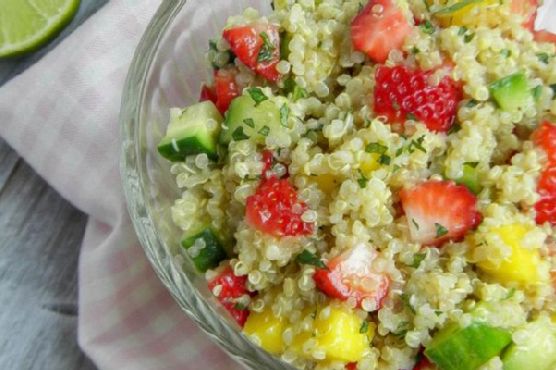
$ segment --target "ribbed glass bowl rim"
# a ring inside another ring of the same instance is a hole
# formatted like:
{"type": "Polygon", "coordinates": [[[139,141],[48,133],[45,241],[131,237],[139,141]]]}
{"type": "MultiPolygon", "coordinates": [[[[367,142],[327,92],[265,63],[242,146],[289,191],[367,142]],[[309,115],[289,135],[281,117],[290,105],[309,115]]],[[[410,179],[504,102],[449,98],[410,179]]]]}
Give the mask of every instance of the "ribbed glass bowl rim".
{"type": "Polygon", "coordinates": [[[146,175],[141,162],[140,144],[137,146],[142,107],[147,87],[148,73],[153,63],[161,41],[174,20],[188,0],[164,0],[150,22],[137,47],[127,76],[122,95],[120,115],[120,170],[125,198],[134,229],[146,255],[157,275],[183,311],[198,324],[200,328],[238,362],[252,369],[278,370],[294,368],[275,358],[253,344],[235,328],[226,321],[209,303],[204,300],[186,275],[182,273],[182,279],[187,291],[192,293],[185,296],[172,286],[175,278],[153,251],[165,249],[164,242],[157,235],[152,216],[145,200],[146,192],[141,186],[141,181],[146,175]]]}

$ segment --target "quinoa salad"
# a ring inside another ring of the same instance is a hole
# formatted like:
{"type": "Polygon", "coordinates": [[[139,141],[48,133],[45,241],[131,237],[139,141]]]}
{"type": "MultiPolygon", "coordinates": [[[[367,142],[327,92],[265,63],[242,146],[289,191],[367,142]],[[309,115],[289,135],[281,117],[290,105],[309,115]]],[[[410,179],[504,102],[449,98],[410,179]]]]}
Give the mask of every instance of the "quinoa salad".
{"type": "Polygon", "coordinates": [[[207,66],[213,77],[200,87],[200,102],[171,110],[167,131],[157,148],[169,162],[182,196],[171,207],[172,221],[183,231],[180,252],[206,279],[208,288],[249,339],[277,357],[299,369],[555,370],[556,362],[556,35],[534,29],[537,0],[274,0],[271,13],[265,17],[252,8],[229,18],[225,27],[207,46],[207,66]]]}

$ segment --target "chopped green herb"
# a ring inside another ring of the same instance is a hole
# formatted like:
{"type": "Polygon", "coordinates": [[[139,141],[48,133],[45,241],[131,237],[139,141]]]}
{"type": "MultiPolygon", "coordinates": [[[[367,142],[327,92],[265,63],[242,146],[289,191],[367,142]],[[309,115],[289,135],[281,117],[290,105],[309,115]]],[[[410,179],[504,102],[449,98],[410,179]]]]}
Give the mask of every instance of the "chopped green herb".
{"type": "Polygon", "coordinates": [[[269,126],[264,125],[264,126],[257,132],[263,136],[267,137],[270,131],[270,130],[269,126]]]}
{"type": "Polygon", "coordinates": [[[425,136],[421,136],[415,140],[413,140],[411,141],[409,146],[408,149],[410,153],[413,153],[415,149],[422,151],[424,153],[426,153],[426,149],[422,146],[422,144],[425,138],[425,136]]]}
{"type": "Polygon", "coordinates": [[[433,34],[435,31],[435,29],[431,22],[428,20],[424,21],[426,22],[420,24],[419,27],[423,33],[428,34],[433,34]]]}
{"type": "Polygon", "coordinates": [[[417,121],[417,120],[416,116],[412,113],[408,113],[406,117],[407,120],[417,121]]]}
{"type": "Polygon", "coordinates": [[[392,171],[394,173],[401,169],[401,168],[400,166],[396,164],[396,165],[393,166],[392,171]]]}
{"type": "Polygon", "coordinates": [[[303,88],[299,87],[300,86],[295,85],[293,89],[292,97],[293,101],[296,101],[302,98],[306,98],[308,95],[307,91],[303,88]]]}
{"type": "Polygon", "coordinates": [[[438,310],[436,310],[434,311],[437,316],[440,316],[442,313],[442,311],[438,310]]]}
{"type": "Polygon", "coordinates": [[[553,100],[556,99],[556,84],[552,84],[548,86],[552,89],[553,93],[553,98],[552,98],[553,100]]]}
{"type": "Polygon", "coordinates": [[[415,309],[414,308],[411,304],[410,301],[410,297],[408,294],[404,293],[402,293],[400,297],[405,306],[410,309],[413,313],[415,313],[415,309]]]}
{"type": "Polygon", "coordinates": [[[461,130],[461,125],[454,123],[447,133],[449,135],[457,132],[461,130]]]}
{"type": "Polygon", "coordinates": [[[531,90],[534,100],[538,100],[540,97],[542,93],[542,87],[541,85],[537,85],[531,90]]]}
{"type": "Polygon", "coordinates": [[[286,103],[285,103],[281,106],[280,111],[280,122],[281,126],[286,127],[288,127],[288,121],[289,109],[286,103]]]}
{"type": "Polygon", "coordinates": [[[236,128],[232,134],[232,139],[236,141],[239,141],[249,139],[249,136],[248,136],[244,133],[243,128],[244,127],[240,126],[236,128]]]}
{"type": "Polygon", "coordinates": [[[502,50],[501,50],[500,54],[505,58],[507,58],[511,56],[512,55],[512,51],[508,49],[504,49],[502,50]]]}
{"type": "Polygon", "coordinates": [[[209,50],[218,51],[217,44],[218,43],[214,40],[209,40],[209,50]]]}
{"type": "Polygon", "coordinates": [[[503,300],[507,300],[513,297],[516,291],[516,288],[512,287],[506,296],[503,300]]]}
{"type": "Polygon", "coordinates": [[[273,59],[273,54],[275,50],[275,48],[271,41],[270,41],[267,33],[265,32],[261,32],[260,35],[263,40],[263,44],[260,49],[257,58],[257,62],[265,62],[269,61],[273,59]]]}
{"type": "Polygon", "coordinates": [[[399,148],[396,151],[395,156],[397,157],[403,153],[404,148],[403,146],[399,148]]]}
{"type": "Polygon", "coordinates": [[[468,101],[465,105],[465,107],[470,108],[472,108],[479,104],[480,103],[476,100],[472,99],[468,101]]]}
{"type": "Polygon", "coordinates": [[[441,9],[433,13],[433,14],[438,15],[448,15],[453,13],[471,4],[479,2],[483,0],[464,0],[462,1],[456,2],[456,3],[450,6],[441,9]]]}
{"type": "Polygon", "coordinates": [[[376,143],[370,143],[365,147],[365,151],[368,153],[374,153],[383,154],[386,152],[388,148],[385,146],[379,143],[375,142],[376,143]]]}
{"type": "Polygon", "coordinates": [[[252,128],[256,127],[255,126],[254,120],[251,118],[247,118],[243,120],[243,123],[252,128]]]}
{"type": "Polygon", "coordinates": [[[412,263],[411,267],[416,268],[418,268],[423,260],[426,258],[426,253],[416,253],[414,256],[413,265],[412,263]]]}
{"type": "Polygon", "coordinates": [[[480,162],[464,162],[464,165],[468,166],[472,168],[476,168],[479,163],[480,162]]]}
{"type": "Polygon", "coordinates": [[[311,265],[324,269],[328,269],[328,268],[325,263],[314,254],[309,251],[305,249],[305,250],[295,258],[298,263],[311,265]]]}
{"type": "Polygon", "coordinates": [[[436,231],[436,237],[441,237],[447,234],[448,234],[448,229],[447,229],[442,225],[438,223],[435,223],[436,231]]]}
{"type": "Polygon", "coordinates": [[[549,60],[549,55],[547,53],[543,52],[539,53],[537,53],[536,56],[538,57],[539,61],[545,64],[548,64],[549,60]]]}
{"type": "Polygon", "coordinates": [[[381,164],[388,165],[390,164],[391,160],[390,156],[383,154],[382,154],[379,159],[379,163],[381,164]]]}
{"type": "Polygon", "coordinates": [[[416,47],[414,46],[411,50],[411,51],[413,54],[417,54],[421,51],[416,47]]]}
{"type": "Polygon", "coordinates": [[[367,333],[369,328],[369,324],[368,321],[364,320],[361,325],[359,331],[360,334],[365,334],[367,333]]]}
{"type": "Polygon", "coordinates": [[[239,310],[243,310],[247,309],[247,306],[239,302],[236,302],[234,306],[234,309],[239,310]]]}
{"type": "Polygon", "coordinates": [[[268,98],[259,87],[255,87],[247,90],[247,91],[250,96],[255,102],[255,106],[266,100],[268,100],[268,98]]]}
{"type": "Polygon", "coordinates": [[[467,27],[463,26],[459,28],[458,32],[458,36],[462,36],[468,31],[467,27]]]}
{"type": "Polygon", "coordinates": [[[466,43],[470,43],[468,42],[472,41],[475,36],[475,33],[471,33],[464,36],[464,42],[466,43]]]}
{"type": "Polygon", "coordinates": [[[360,177],[357,181],[360,187],[361,188],[365,188],[367,184],[368,180],[363,174],[360,169],[359,171],[360,177]]]}
{"type": "Polygon", "coordinates": [[[420,228],[418,223],[412,218],[411,220],[416,229],[419,230],[419,228],[420,228]]]}

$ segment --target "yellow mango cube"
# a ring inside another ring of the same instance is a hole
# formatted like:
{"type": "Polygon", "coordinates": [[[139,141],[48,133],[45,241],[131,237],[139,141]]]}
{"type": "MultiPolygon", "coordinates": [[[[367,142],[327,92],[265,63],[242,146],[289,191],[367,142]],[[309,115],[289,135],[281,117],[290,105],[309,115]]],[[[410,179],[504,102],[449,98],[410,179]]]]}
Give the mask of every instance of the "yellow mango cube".
{"type": "Polygon", "coordinates": [[[323,174],[321,175],[314,176],[313,175],[312,180],[316,183],[320,190],[326,194],[330,194],[338,187],[340,182],[339,181],[334,175],[328,174],[323,174]]]}
{"type": "MultiPolygon", "coordinates": [[[[499,14],[501,5],[499,0],[481,0],[477,1],[465,0],[460,0],[450,3],[442,7],[440,7],[438,11],[434,13],[434,17],[438,20],[439,24],[444,27],[453,26],[463,26],[471,28],[481,26],[494,27],[500,24],[502,20],[499,14]]],[[[432,0],[427,2],[431,4],[432,0]]]]}
{"type": "Polygon", "coordinates": [[[328,317],[324,318],[321,310],[315,320],[315,337],[318,347],[325,351],[327,360],[335,360],[349,362],[357,362],[364,356],[369,347],[369,340],[368,333],[372,325],[367,326],[367,332],[361,334],[362,321],[356,314],[341,308],[335,307],[329,307],[330,311],[328,317]]]}
{"type": "Polygon", "coordinates": [[[269,307],[260,312],[256,312],[252,311],[244,325],[243,332],[249,336],[256,338],[262,348],[273,354],[280,354],[284,349],[284,345],[282,337],[285,327],[285,320],[274,315],[270,307],[269,307]]]}
{"type": "Polygon", "coordinates": [[[380,154],[378,153],[363,153],[360,163],[360,169],[364,176],[369,177],[373,171],[377,170],[380,166],[379,160],[380,158],[380,154]]]}
{"type": "Polygon", "coordinates": [[[511,249],[511,254],[497,264],[489,260],[479,261],[477,264],[479,268],[494,278],[503,283],[514,282],[524,285],[534,284],[539,281],[538,267],[540,263],[540,258],[538,250],[523,247],[523,239],[531,229],[521,224],[511,224],[498,227],[492,229],[492,232],[497,234],[507,247],[511,249]]]}

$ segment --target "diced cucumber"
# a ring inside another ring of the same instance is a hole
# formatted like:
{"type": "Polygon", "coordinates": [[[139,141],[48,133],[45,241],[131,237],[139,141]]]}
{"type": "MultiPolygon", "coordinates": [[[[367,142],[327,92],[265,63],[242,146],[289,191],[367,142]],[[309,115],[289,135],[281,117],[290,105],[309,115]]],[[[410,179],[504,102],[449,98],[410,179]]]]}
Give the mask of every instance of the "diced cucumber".
{"type": "Polygon", "coordinates": [[[213,160],[217,160],[217,140],[223,118],[212,101],[204,101],[188,107],[183,110],[172,108],[170,122],[167,128],[166,136],[162,139],[158,145],[158,152],[164,157],[171,161],[182,161],[188,156],[202,153],[206,153],[209,158],[213,160]]]}
{"type": "Polygon", "coordinates": [[[478,172],[476,168],[477,163],[467,162],[463,164],[463,174],[459,179],[455,179],[455,183],[466,186],[466,187],[475,194],[479,194],[482,188],[479,181],[479,176],[478,172]]]}
{"type": "Polygon", "coordinates": [[[247,92],[243,95],[232,100],[226,116],[224,127],[220,134],[220,143],[226,145],[232,140],[238,141],[240,140],[249,139],[263,145],[267,136],[275,135],[286,128],[281,125],[281,116],[280,109],[275,102],[267,98],[259,88],[253,88],[257,94],[258,103],[254,100],[252,96],[247,92]]]}
{"type": "Polygon", "coordinates": [[[479,322],[475,322],[464,328],[456,324],[452,324],[443,329],[436,334],[425,350],[424,354],[442,370],[475,370],[483,364],[493,357],[498,355],[511,341],[511,335],[508,331],[490,326],[484,323],[479,322]]]}
{"type": "Polygon", "coordinates": [[[184,248],[189,251],[197,271],[205,273],[209,269],[215,268],[223,260],[228,257],[220,239],[217,234],[210,225],[205,225],[195,229],[195,231],[184,236],[181,243],[184,248]],[[193,253],[191,248],[197,248],[193,253]]]}
{"type": "Polygon", "coordinates": [[[528,84],[527,79],[524,73],[520,72],[505,77],[494,82],[489,85],[489,91],[502,110],[507,111],[516,111],[534,103],[532,94],[528,84]]]}
{"type": "Polygon", "coordinates": [[[504,370],[521,370],[525,369],[544,370],[551,370],[556,369],[556,325],[550,321],[547,317],[543,317],[534,322],[528,323],[522,328],[517,330],[528,336],[521,344],[512,344],[505,352],[502,357],[504,366],[504,370]]]}

